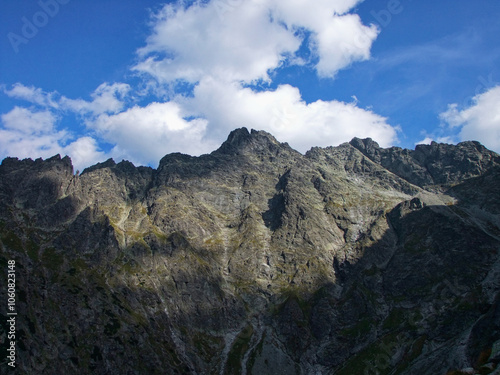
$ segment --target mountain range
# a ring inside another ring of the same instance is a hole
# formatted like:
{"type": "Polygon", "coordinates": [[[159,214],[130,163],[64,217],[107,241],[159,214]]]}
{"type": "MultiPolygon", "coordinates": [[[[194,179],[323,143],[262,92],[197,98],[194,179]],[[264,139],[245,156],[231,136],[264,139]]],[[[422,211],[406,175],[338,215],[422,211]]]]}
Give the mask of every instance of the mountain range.
{"type": "MultiPolygon", "coordinates": [[[[313,148],[303,155],[264,131],[235,129],[217,151],[197,157],[176,153],[165,155],[156,169],[110,160],[75,174],[70,158],[58,155],[46,160],[6,158],[0,166],[0,278],[7,280],[9,261],[15,260],[16,290],[16,367],[19,374],[336,374],[341,375],[390,374],[415,375],[500,374],[500,342],[500,156],[476,142],[418,145],[414,150],[380,147],[374,140],[357,138],[336,147],[313,148]]],[[[6,287],[0,288],[2,337],[9,332],[6,287]]],[[[1,353],[8,352],[8,340],[1,341],[1,353]]],[[[7,360],[2,355],[1,369],[8,369],[7,360]]]]}

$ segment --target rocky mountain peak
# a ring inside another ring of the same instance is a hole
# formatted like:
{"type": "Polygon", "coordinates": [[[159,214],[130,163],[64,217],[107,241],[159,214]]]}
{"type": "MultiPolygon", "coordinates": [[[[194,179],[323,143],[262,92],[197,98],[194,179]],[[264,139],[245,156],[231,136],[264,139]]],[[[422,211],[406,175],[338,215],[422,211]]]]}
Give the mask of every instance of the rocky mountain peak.
{"type": "Polygon", "coordinates": [[[1,164],[0,167],[4,173],[17,172],[21,169],[27,169],[33,172],[41,172],[54,169],[55,170],[67,172],[72,173],[73,169],[72,162],[69,156],[62,157],[58,154],[50,158],[44,160],[40,158],[33,160],[29,158],[21,160],[17,158],[13,157],[9,157],[4,159],[1,164]]]}
{"type": "Polygon", "coordinates": [[[279,142],[269,132],[255,130],[253,129],[249,132],[246,127],[242,127],[231,132],[227,139],[215,153],[220,154],[238,155],[251,154],[276,153],[277,149],[282,148],[289,148],[288,144],[283,144],[279,142]]]}
{"type": "Polygon", "coordinates": [[[112,168],[117,165],[113,158],[110,158],[104,162],[98,163],[83,170],[82,174],[89,173],[96,170],[106,168],[112,168]]]}
{"type": "Polygon", "coordinates": [[[360,150],[364,150],[367,154],[375,155],[376,153],[380,148],[379,144],[376,142],[371,138],[367,138],[363,139],[355,137],[349,142],[349,143],[356,148],[360,150]]]}

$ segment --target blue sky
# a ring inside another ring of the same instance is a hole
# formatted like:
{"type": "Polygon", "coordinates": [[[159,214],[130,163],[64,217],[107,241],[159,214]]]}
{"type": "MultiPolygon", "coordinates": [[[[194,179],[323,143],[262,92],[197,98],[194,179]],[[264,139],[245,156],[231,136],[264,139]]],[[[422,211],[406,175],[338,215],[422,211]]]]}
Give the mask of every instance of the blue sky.
{"type": "Polygon", "coordinates": [[[303,153],[313,146],[337,145],[354,137],[371,137],[384,146],[414,147],[417,143],[434,141],[452,143],[474,139],[500,152],[500,2],[496,0],[469,1],[391,0],[218,0],[161,2],[150,0],[5,0],[0,5],[0,157],[49,157],[57,153],[71,155],[76,169],[80,169],[111,157],[155,167],[162,156],[173,151],[197,155],[217,149],[232,129],[243,126],[268,131],[303,153]]]}

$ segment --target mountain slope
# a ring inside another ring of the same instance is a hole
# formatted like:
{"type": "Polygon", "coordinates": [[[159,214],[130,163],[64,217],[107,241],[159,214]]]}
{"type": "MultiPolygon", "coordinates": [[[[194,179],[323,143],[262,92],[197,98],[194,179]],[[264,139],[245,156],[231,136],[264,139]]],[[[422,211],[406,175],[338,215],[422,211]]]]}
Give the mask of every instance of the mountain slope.
{"type": "MultiPolygon", "coordinates": [[[[108,160],[74,176],[70,158],[54,157],[44,161],[5,159],[0,167],[1,278],[6,279],[7,260],[16,259],[19,373],[52,374],[56,367],[60,373],[105,374],[148,373],[231,374],[441,374],[471,367],[488,374],[498,364],[500,343],[499,296],[500,265],[499,156],[475,142],[447,145],[418,146],[416,150],[383,149],[369,139],[356,139],[337,147],[313,148],[304,156],[265,132],[237,128],[217,151],[198,157],[176,154],[165,155],[156,170],[108,160]]],[[[7,330],[7,318],[2,311],[3,330],[7,330]]],[[[1,290],[1,299],[6,302],[6,290],[1,290]]]]}

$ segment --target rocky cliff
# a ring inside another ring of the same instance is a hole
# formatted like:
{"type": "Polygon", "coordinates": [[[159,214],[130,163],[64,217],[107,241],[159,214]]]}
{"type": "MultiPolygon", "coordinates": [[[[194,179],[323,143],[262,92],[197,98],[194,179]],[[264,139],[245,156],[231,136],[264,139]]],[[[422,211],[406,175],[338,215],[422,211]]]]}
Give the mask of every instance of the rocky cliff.
{"type": "MultiPolygon", "coordinates": [[[[337,147],[313,148],[304,156],[262,131],[234,130],[218,151],[197,157],[180,154],[166,155],[155,169],[109,160],[75,175],[69,157],[31,160],[4,159],[0,167],[0,278],[7,281],[8,260],[16,260],[17,373],[22,374],[358,374],[431,374],[494,373],[500,359],[500,156],[476,143],[418,145],[415,150],[383,149],[370,139],[356,139],[337,147]]],[[[9,329],[6,312],[7,288],[0,288],[2,338],[9,329]]],[[[2,340],[1,353],[7,353],[7,342],[2,340]]],[[[3,355],[2,371],[8,368],[3,355]]]]}

